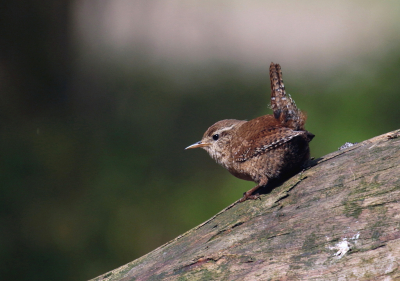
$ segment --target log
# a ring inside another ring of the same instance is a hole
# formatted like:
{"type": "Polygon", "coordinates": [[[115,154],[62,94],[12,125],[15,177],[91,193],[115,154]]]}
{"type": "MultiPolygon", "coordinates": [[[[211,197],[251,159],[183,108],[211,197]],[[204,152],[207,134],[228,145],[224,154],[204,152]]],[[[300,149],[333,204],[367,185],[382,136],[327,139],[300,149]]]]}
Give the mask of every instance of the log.
{"type": "Polygon", "coordinates": [[[400,280],[400,129],[374,138],[333,153],[314,161],[314,166],[293,177],[267,194],[261,196],[261,200],[250,200],[243,203],[233,204],[202,224],[149,253],[127,264],[93,279],[94,281],[163,280],[400,280]]]}

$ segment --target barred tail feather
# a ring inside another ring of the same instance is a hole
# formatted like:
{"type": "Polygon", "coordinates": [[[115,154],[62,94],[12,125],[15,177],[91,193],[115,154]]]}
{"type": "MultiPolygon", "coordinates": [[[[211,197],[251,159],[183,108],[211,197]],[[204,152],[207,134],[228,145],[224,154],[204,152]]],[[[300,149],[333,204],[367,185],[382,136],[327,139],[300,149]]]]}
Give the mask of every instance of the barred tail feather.
{"type": "Polygon", "coordinates": [[[281,122],[282,125],[292,128],[296,130],[304,130],[304,126],[306,118],[305,114],[298,109],[294,101],[289,94],[286,94],[285,88],[282,77],[282,73],[280,65],[272,62],[270,66],[271,93],[271,106],[270,106],[273,111],[274,117],[281,122]]]}

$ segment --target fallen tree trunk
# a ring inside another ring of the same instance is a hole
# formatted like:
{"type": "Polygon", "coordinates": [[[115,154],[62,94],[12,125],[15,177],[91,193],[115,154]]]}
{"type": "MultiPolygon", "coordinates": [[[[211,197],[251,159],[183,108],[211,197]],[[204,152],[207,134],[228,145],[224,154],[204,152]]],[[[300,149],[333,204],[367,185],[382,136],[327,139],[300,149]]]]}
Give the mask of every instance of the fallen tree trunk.
{"type": "Polygon", "coordinates": [[[98,281],[103,280],[224,280],[400,280],[400,136],[399,130],[363,142],[316,160],[313,167],[290,179],[267,195],[262,195],[260,200],[248,201],[230,206],[206,222],[142,257],[94,279],[98,281]]]}

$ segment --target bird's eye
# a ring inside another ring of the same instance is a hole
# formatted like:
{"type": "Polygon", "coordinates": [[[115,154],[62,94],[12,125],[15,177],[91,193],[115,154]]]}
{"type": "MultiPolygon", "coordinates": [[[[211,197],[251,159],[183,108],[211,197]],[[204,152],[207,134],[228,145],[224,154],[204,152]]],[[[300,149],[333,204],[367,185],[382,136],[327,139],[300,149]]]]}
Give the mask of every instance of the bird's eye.
{"type": "Polygon", "coordinates": [[[216,140],[214,141],[218,140],[219,136],[219,134],[216,134],[212,136],[213,140],[216,140]]]}

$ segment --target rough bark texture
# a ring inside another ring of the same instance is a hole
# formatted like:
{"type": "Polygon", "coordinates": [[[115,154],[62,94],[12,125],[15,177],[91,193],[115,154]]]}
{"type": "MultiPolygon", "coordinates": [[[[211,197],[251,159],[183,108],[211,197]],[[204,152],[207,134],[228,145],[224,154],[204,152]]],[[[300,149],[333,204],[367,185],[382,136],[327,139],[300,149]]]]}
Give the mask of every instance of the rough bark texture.
{"type": "Polygon", "coordinates": [[[243,202],[226,209],[208,221],[142,257],[93,280],[238,280],[400,280],[400,137],[399,130],[363,142],[346,149],[332,153],[315,161],[316,165],[301,174],[293,177],[267,195],[262,195],[260,200],[243,202]]]}

